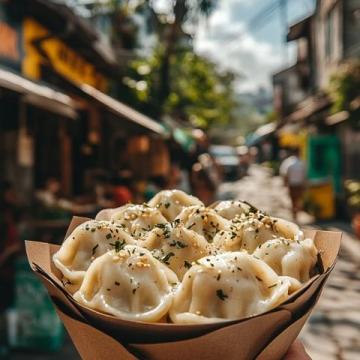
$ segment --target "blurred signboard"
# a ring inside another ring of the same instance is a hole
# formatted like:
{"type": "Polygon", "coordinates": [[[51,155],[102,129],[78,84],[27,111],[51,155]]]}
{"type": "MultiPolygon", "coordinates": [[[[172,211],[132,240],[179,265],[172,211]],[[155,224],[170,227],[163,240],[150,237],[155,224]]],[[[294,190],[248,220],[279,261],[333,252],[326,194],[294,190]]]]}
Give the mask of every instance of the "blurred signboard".
{"type": "Polygon", "coordinates": [[[22,43],[22,29],[21,22],[16,19],[14,19],[7,13],[6,9],[6,5],[0,3],[0,64],[4,65],[13,69],[20,71],[23,52],[22,43]]]}
{"type": "Polygon", "coordinates": [[[34,79],[42,79],[41,71],[42,65],[50,65],[60,75],[78,84],[88,84],[99,90],[106,92],[108,84],[107,80],[102,74],[98,72],[94,65],[90,63],[70,47],[62,40],[53,35],[43,26],[31,18],[24,19],[24,34],[25,54],[23,62],[23,74],[34,79]]]}

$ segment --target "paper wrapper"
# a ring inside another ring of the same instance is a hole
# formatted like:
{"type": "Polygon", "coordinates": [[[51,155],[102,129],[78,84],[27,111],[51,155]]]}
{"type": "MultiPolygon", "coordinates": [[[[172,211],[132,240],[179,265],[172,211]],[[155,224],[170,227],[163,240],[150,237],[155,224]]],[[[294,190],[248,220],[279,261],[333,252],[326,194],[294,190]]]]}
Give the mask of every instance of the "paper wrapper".
{"type": "MultiPolygon", "coordinates": [[[[285,303],[266,313],[248,318],[211,324],[181,325],[162,323],[155,324],[127,321],[89,309],[75,302],[72,297],[65,289],[61,281],[61,275],[52,262],[52,256],[60,246],[34,241],[26,241],[26,249],[30,265],[44,283],[54,303],[58,313],[82,358],[87,360],[128,359],[149,359],[164,360],[170,357],[174,360],[203,359],[281,359],[297,336],[308,318],[320,295],[326,281],[335,263],[340,246],[341,233],[324,231],[305,230],[305,236],[313,239],[319,251],[319,275],[315,276],[289,298],[285,303]]],[[[70,225],[66,237],[77,226],[88,219],[74,217],[70,225]]]]}

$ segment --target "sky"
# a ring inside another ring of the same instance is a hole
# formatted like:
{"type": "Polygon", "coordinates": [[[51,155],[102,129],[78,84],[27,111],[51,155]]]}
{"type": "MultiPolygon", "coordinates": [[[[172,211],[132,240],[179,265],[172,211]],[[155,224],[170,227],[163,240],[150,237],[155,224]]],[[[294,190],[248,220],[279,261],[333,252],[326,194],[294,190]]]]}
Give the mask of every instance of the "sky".
{"type": "MultiPolygon", "coordinates": [[[[194,42],[196,52],[206,56],[218,64],[220,68],[229,69],[240,75],[236,83],[236,88],[239,93],[248,92],[256,92],[260,86],[271,90],[271,74],[294,63],[296,52],[295,44],[288,44],[286,53],[284,49],[284,29],[282,25],[280,11],[278,5],[281,0],[218,0],[217,8],[206,21],[201,21],[197,30],[194,42]],[[253,26],[249,26],[250,21],[259,13],[272,6],[274,10],[267,15],[259,18],[253,26]]],[[[310,14],[314,6],[314,0],[287,0],[287,15],[288,25],[310,14]]]]}

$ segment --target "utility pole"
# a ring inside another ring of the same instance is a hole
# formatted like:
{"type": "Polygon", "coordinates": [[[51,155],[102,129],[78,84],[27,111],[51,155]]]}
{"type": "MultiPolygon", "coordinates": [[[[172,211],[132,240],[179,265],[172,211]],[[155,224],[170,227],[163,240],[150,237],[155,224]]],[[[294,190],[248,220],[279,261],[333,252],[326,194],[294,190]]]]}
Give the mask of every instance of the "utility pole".
{"type": "Polygon", "coordinates": [[[280,12],[280,23],[282,28],[284,29],[282,35],[281,35],[283,43],[283,60],[284,64],[288,64],[288,51],[287,42],[288,22],[288,7],[287,0],[279,0],[280,12]]]}

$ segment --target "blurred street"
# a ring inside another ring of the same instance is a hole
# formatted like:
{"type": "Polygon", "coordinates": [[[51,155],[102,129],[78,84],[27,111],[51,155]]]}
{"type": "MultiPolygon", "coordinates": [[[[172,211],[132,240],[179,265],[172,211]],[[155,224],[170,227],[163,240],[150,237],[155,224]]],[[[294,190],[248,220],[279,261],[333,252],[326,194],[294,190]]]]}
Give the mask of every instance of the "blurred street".
{"type": "MultiPolygon", "coordinates": [[[[127,232],[137,240],[143,236],[131,228],[136,225],[145,234],[169,221],[191,228],[194,224],[181,224],[180,209],[194,202],[176,200],[176,214],[171,215],[171,201],[162,198],[196,196],[206,207],[219,200],[244,200],[272,216],[296,222],[303,228],[343,231],[343,238],[339,259],[320,300],[300,336],[312,359],[349,360],[360,358],[360,0],[251,0],[2,0],[0,4],[0,358],[19,360],[42,360],[79,359],[79,355],[65,331],[46,289],[29,265],[25,241],[29,239],[50,244],[62,244],[71,219],[75,216],[98,220],[103,214],[111,227],[110,210],[133,204],[155,213],[164,206],[164,214],[144,226],[130,217],[127,232]],[[159,194],[164,190],[181,190],[159,194]]],[[[100,254],[100,239],[94,246],[83,270],[100,254]]],[[[246,248],[245,233],[231,235],[246,248]]],[[[215,234],[201,233],[211,243],[220,229],[217,225],[215,234]]],[[[74,281],[59,268],[68,284],[77,285],[78,278],[74,281]]],[[[159,258],[172,269],[169,259],[174,252],[159,258]]],[[[295,240],[294,233],[273,234],[295,240]]],[[[118,250],[120,239],[105,248],[118,250]]],[[[316,262],[316,251],[312,245],[311,265],[316,262]]],[[[299,264],[297,252],[286,253],[299,264]]],[[[261,238],[260,229],[255,227],[255,239],[261,238]]],[[[300,256],[307,260],[306,245],[303,249],[300,256]]],[[[274,227],[264,222],[265,227],[275,232],[274,227]]],[[[188,258],[181,267],[190,268],[188,258]]],[[[182,248],[177,242],[169,245],[182,248]]]]}
{"type": "MultiPolygon", "coordinates": [[[[318,229],[343,232],[342,244],[339,259],[327,283],[319,302],[314,310],[310,319],[300,335],[306,348],[313,360],[332,360],[338,359],[355,360],[359,359],[360,343],[360,252],[360,241],[353,236],[351,227],[344,222],[335,221],[318,224],[312,224],[312,217],[303,212],[299,214],[299,225],[318,229]]],[[[271,172],[261,166],[253,165],[249,170],[249,175],[239,181],[222,185],[219,196],[223,198],[245,200],[275,216],[291,219],[291,208],[288,192],[280,177],[272,177],[271,172]]]]}

